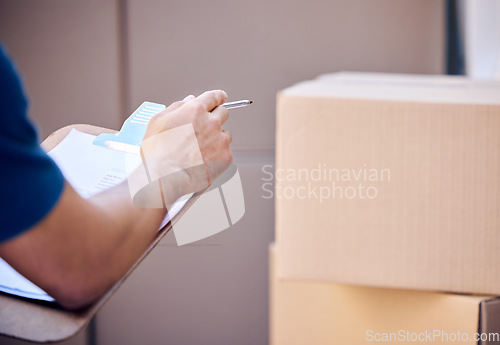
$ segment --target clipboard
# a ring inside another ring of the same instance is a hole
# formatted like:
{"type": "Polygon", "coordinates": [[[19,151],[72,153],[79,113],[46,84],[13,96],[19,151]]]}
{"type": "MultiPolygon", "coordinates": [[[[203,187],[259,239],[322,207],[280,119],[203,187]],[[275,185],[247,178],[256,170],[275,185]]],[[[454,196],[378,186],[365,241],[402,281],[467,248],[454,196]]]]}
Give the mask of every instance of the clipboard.
{"type": "MultiPolygon", "coordinates": [[[[156,246],[167,233],[172,229],[172,225],[176,223],[204,192],[204,190],[193,195],[182,208],[165,227],[158,231],[153,241],[144,252],[129,269],[99,300],[87,307],[76,311],[66,310],[54,303],[49,303],[21,298],[5,294],[0,294],[0,335],[16,338],[21,340],[39,343],[56,342],[62,341],[72,337],[85,328],[96,314],[119,288],[128,277],[156,246]]],[[[84,124],[77,124],[64,127],[52,133],[41,145],[45,151],[49,151],[58,145],[73,129],[96,136],[103,134],[111,136],[106,138],[116,137],[117,131],[84,124]]]]}

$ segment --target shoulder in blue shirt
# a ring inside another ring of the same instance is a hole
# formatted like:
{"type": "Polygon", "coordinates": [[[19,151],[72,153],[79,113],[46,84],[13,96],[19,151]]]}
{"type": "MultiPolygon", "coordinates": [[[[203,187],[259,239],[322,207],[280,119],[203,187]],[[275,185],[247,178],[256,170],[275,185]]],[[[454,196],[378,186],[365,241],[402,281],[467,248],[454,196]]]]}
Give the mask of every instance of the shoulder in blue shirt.
{"type": "Polygon", "coordinates": [[[0,46],[0,181],[2,188],[0,199],[0,241],[10,239],[35,225],[47,215],[58,201],[64,186],[64,178],[56,164],[41,148],[38,141],[37,132],[27,116],[28,104],[19,77],[1,45],[0,46]]]}

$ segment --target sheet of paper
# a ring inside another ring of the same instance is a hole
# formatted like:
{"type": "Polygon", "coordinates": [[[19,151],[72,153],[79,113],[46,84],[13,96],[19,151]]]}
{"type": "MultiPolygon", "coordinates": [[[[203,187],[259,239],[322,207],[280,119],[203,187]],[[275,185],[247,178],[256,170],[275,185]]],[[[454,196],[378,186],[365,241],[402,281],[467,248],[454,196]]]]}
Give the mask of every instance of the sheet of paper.
{"type": "MultiPolygon", "coordinates": [[[[98,146],[92,144],[95,136],[80,132],[73,129],[61,143],[48,153],[58,165],[66,179],[82,197],[87,198],[124,181],[127,177],[125,166],[125,160],[127,153],[98,146]]],[[[49,295],[18,273],[4,261],[0,258],[0,291],[24,297],[48,301],[55,301],[49,295]]],[[[169,211],[162,223],[160,229],[164,227],[182,208],[191,195],[187,195],[179,199],[169,211]]]]}
{"type": "Polygon", "coordinates": [[[37,286],[26,279],[5,262],[4,260],[0,259],[0,291],[15,295],[24,297],[52,302],[54,299],[37,286]]]}

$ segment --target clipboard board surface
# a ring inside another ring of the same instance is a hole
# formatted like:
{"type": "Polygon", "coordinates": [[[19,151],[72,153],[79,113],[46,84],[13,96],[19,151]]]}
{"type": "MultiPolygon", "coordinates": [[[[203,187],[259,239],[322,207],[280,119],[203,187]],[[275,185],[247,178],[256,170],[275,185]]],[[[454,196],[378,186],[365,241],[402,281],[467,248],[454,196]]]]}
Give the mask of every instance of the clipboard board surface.
{"type": "MultiPolygon", "coordinates": [[[[134,270],[172,228],[172,223],[176,223],[200,196],[202,192],[193,195],[173,219],[165,227],[158,231],[156,237],[144,252],[136,261],[123,277],[118,280],[98,301],[87,307],[76,311],[66,310],[54,303],[41,302],[0,293],[0,335],[16,338],[26,341],[42,343],[63,341],[75,335],[86,327],[91,320],[134,270]]],[[[49,151],[58,145],[73,129],[96,136],[102,133],[116,133],[116,131],[95,126],[82,124],[77,124],[64,127],[50,134],[41,145],[45,151],[49,151]]]]}

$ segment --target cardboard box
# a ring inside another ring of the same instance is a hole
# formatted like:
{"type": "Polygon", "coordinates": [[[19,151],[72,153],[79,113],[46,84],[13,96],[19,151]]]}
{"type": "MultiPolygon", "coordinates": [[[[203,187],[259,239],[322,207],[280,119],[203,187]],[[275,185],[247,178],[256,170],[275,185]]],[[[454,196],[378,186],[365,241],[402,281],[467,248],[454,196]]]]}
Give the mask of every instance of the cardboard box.
{"type": "Polygon", "coordinates": [[[301,83],[279,93],[277,100],[277,139],[275,185],[277,242],[280,247],[279,275],[286,278],[306,279],[385,287],[421,289],[500,295],[500,82],[473,81],[460,77],[432,77],[401,75],[340,73],[301,83]]]}
{"type": "Polygon", "coordinates": [[[276,273],[276,262],[280,257],[271,247],[270,257],[270,345],[293,345],[380,344],[497,344],[500,340],[500,299],[485,297],[415,291],[338,285],[334,283],[322,283],[279,279],[276,273]],[[486,340],[482,342],[473,340],[482,336],[486,340]]]}

